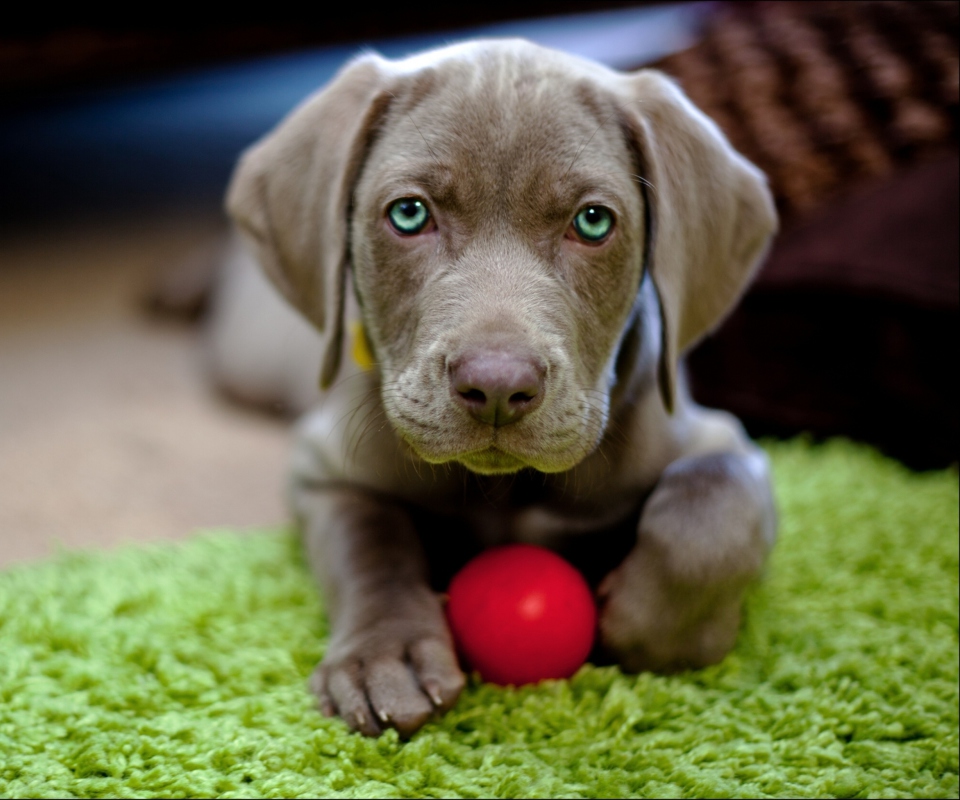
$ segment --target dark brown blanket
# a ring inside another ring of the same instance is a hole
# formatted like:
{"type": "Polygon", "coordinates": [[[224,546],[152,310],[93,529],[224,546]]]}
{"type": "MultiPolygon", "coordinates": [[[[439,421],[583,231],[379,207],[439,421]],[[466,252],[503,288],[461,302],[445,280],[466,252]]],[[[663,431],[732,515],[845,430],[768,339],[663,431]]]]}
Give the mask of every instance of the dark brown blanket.
{"type": "Polygon", "coordinates": [[[957,339],[960,290],[958,283],[958,129],[957,4],[952,2],[750,2],[719,5],[699,44],[656,65],[676,76],[693,100],[716,120],[738,148],[769,173],[784,229],[752,290],[724,326],[691,355],[689,367],[696,398],[707,404],[728,408],[743,418],[753,434],[843,434],[875,443],[915,467],[940,467],[958,459],[957,339]]]}

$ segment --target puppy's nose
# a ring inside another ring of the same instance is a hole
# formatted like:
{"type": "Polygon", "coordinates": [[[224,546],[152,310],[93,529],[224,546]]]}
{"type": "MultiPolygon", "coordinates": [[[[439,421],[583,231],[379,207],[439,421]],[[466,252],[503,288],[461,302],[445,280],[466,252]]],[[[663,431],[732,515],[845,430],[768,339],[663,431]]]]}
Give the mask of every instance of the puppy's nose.
{"type": "Polygon", "coordinates": [[[514,423],[537,407],[543,401],[545,368],[541,361],[531,355],[502,350],[478,350],[467,352],[449,363],[449,373],[452,400],[462,405],[476,420],[498,427],[514,423]]]}

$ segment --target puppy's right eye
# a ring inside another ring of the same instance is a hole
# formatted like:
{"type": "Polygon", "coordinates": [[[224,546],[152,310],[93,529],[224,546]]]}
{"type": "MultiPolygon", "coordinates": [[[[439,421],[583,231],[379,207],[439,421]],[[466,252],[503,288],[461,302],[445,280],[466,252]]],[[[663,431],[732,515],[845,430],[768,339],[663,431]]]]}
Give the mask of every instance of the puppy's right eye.
{"type": "Polygon", "coordinates": [[[572,228],[581,241],[590,244],[599,244],[608,236],[614,225],[614,218],[611,212],[603,206],[597,205],[591,205],[583,208],[578,212],[573,221],[572,228]]]}
{"type": "Polygon", "coordinates": [[[389,207],[387,215],[391,225],[398,233],[405,235],[413,235],[423,232],[431,221],[431,216],[426,206],[421,200],[414,198],[403,198],[396,201],[389,207]]]}

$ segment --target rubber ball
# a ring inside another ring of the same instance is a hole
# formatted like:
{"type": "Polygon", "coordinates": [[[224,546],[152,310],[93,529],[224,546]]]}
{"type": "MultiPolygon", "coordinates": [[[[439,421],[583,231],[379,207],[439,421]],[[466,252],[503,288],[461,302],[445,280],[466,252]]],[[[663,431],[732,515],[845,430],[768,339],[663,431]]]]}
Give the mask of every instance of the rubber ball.
{"type": "Polygon", "coordinates": [[[477,671],[485,681],[501,685],[521,685],[542,680],[571,677],[587,658],[594,642],[597,612],[591,591],[581,574],[563,558],[546,549],[530,545],[508,545],[487,550],[469,562],[454,577],[448,590],[447,617],[457,648],[467,667],[477,671]]]}

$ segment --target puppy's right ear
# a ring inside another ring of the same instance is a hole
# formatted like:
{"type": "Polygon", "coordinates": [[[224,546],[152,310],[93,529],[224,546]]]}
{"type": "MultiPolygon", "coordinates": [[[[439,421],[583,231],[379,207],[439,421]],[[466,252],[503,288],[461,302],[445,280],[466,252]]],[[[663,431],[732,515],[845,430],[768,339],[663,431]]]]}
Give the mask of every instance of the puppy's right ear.
{"type": "Polygon", "coordinates": [[[675,399],[680,356],[722,321],[735,304],[758,268],[778,227],[773,197],[763,173],[735,150],[719,128],[695,107],[671,79],[656,70],[646,69],[624,76],[629,102],[625,104],[625,123],[640,158],[651,222],[648,266],[660,300],[663,332],[659,382],[665,408],[672,411],[675,399]]]}
{"type": "Polygon", "coordinates": [[[330,386],[338,371],[342,340],[345,273],[348,265],[348,212],[352,193],[372,132],[392,97],[385,90],[389,77],[388,62],[374,55],[366,55],[345,66],[324,89],[306,99],[269,134],[244,153],[232,177],[226,198],[227,210],[252,246],[263,269],[285,298],[323,333],[323,352],[320,376],[321,387],[330,386]]]}

